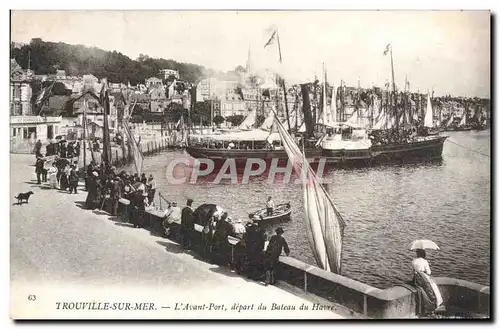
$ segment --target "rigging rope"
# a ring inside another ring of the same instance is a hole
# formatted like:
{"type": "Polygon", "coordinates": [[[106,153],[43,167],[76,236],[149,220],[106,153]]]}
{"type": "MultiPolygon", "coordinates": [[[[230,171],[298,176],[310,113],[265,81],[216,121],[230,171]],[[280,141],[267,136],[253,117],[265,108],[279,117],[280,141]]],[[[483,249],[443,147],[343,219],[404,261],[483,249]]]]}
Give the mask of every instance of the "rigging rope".
{"type": "Polygon", "coordinates": [[[485,156],[489,158],[491,157],[490,155],[482,153],[465,146],[459,144],[448,139],[445,141],[447,141],[458,146],[468,150],[475,153],[485,156]]]}

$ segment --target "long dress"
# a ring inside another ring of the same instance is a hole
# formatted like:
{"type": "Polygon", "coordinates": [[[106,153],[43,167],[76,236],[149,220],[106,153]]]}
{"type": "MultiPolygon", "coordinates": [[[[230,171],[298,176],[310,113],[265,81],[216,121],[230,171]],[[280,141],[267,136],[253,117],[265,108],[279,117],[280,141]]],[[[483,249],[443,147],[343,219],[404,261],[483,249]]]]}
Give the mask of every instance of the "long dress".
{"type": "Polygon", "coordinates": [[[443,299],[439,289],[437,285],[427,273],[420,271],[414,271],[415,279],[415,283],[417,287],[420,287],[427,296],[431,304],[431,308],[435,309],[439,307],[443,303],[443,299]]]}
{"type": "Polygon", "coordinates": [[[49,167],[49,182],[51,187],[53,188],[57,188],[57,170],[55,167],[51,167],[50,169],[49,167]]]}
{"type": "Polygon", "coordinates": [[[88,209],[95,209],[95,203],[97,198],[98,190],[98,184],[95,178],[91,177],[90,179],[89,177],[88,188],[88,192],[87,197],[85,203],[85,207],[88,209]]]}

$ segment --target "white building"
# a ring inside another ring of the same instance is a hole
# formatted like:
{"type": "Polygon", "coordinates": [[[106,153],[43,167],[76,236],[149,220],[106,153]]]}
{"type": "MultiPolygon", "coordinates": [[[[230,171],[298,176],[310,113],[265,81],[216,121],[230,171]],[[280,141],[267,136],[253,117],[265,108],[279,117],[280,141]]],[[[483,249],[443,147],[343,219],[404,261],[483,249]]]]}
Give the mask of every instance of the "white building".
{"type": "Polygon", "coordinates": [[[159,71],[162,76],[163,76],[165,80],[169,78],[167,77],[174,75],[176,79],[180,79],[180,76],[178,71],[177,70],[169,69],[160,69],[159,71]]]}

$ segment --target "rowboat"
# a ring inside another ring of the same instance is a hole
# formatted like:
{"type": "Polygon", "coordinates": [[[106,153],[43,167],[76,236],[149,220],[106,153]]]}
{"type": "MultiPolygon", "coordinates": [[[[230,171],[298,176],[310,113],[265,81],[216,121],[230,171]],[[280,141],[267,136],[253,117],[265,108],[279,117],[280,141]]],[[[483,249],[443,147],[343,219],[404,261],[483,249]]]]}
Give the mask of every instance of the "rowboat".
{"type": "Polygon", "coordinates": [[[290,203],[282,203],[284,204],[279,204],[274,207],[273,214],[268,216],[267,213],[267,207],[256,211],[249,214],[249,218],[255,222],[262,221],[263,223],[278,222],[288,220],[290,220],[291,212],[291,207],[290,203]]]}

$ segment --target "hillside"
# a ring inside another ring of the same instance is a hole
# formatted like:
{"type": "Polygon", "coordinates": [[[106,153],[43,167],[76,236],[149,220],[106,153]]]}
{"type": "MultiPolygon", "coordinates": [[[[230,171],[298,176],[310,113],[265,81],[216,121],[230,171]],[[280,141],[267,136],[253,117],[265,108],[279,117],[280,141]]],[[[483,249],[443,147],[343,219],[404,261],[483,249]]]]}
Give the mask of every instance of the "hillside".
{"type": "Polygon", "coordinates": [[[30,67],[37,74],[52,74],[58,70],[66,70],[67,75],[74,75],[81,76],[85,74],[92,74],[98,78],[107,77],[110,82],[119,82],[135,84],[140,83],[153,76],[158,76],[159,69],[165,68],[178,70],[182,80],[193,83],[207,72],[204,66],[188,63],[180,63],[172,59],[154,58],[141,54],[138,59],[134,60],[119,52],[113,51],[107,51],[94,47],[88,47],[81,45],[72,45],[60,42],[46,42],[38,38],[31,40],[30,44],[19,46],[11,42],[11,58],[15,58],[18,63],[24,68],[28,68],[28,59],[31,58],[30,67]]]}

